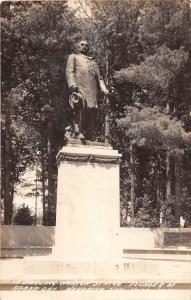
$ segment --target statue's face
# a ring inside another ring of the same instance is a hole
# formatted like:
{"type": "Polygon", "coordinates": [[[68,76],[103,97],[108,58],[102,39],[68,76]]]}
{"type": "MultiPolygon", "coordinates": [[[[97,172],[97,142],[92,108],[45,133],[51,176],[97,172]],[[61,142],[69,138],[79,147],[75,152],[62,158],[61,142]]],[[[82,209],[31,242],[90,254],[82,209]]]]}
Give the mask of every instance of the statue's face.
{"type": "Polygon", "coordinates": [[[87,55],[89,52],[89,43],[86,41],[80,41],[78,44],[78,49],[80,53],[87,55]]]}

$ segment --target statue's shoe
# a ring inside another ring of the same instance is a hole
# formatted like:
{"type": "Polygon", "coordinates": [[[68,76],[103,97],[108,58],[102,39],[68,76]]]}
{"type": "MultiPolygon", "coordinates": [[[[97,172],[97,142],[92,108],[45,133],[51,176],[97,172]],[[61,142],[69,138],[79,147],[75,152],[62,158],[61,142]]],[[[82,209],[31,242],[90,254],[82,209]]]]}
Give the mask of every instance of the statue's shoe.
{"type": "Polygon", "coordinates": [[[85,140],[85,139],[84,135],[80,132],[75,132],[75,137],[76,139],[85,140]]]}
{"type": "Polygon", "coordinates": [[[66,128],[65,126],[65,131],[71,131],[71,126],[69,124],[66,128]]]}

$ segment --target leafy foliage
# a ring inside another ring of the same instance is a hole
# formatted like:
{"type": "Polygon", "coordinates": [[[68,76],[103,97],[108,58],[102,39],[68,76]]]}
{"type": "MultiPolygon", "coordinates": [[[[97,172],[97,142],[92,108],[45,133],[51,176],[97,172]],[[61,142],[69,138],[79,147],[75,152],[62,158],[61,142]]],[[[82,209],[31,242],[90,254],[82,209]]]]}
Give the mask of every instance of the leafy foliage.
{"type": "Polygon", "coordinates": [[[22,207],[18,208],[14,217],[14,224],[19,225],[33,225],[34,221],[34,217],[31,214],[31,212],[28,206],[25,206],[25,204],[23,204],[22,207]]]}
{"type": "Polygon", "coordinates": [[[127,69],[123,69],[115,73],[115,79],[120,83],[125,82],[123,81],[133,83],[142,88],[150,89],[154,89],[156,91],[159,89],[166,93],[170,90],[171,85],[175,83],[178,75],[182,73],[188,60],[188,53],[185,52],[183,48],[181,48],[178,50],[171,50],[165,45],[163,45],[159,48],[158,48],[155,54],[148,57],[139,65],[132,65],[127,69]]]}
{"type": "Polygon", "coordinates": [[[124,130],[129,139],[130,139],[134,142],[132,143],[142,146],[146,145],[147,147],[160,149],[160,147],[164,149],[170,149],[179,148],[183,147],[185,142],[191,142],[190,134],[186,133],[182,126],[183,124],[175,119],[169,117],[171,116],[165,114],[157,107],[152,107],[144,108],[140,110],[132,107],[127,107],[127,117],[117,120],[118,127],[126,129],[124,130]]]}

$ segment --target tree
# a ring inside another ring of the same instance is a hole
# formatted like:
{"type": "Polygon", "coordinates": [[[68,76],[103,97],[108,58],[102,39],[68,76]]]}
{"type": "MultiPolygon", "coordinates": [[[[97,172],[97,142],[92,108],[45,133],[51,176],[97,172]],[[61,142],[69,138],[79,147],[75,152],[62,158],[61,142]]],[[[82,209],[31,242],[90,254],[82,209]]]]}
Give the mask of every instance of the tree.
{"type": "MultiPolygon", "coordinates": [[[[121,69],[114,74],[115,83],[120,97],[125,104],[136,106],[143,111],[142,108],[156,105],[162,108],[166,108],[166,112],[171,115],[172,120],[175,117],[183,122],[181,126],[185,126],[186,131],[190,130],[189,124],[190,98],[190,84],[187,80],[190,76],[190,37],[191,10],[189,5],[184,1],[162,1],[149,0],[144,2],[139,14],[138,23],[138,28],[139,42],[141,45],[141,51],[140,55],[143,61],[137,65],[133,64],[121,69]]],[[[171,146],[166,146],[166,159],[161,152],[159,144],[157,144],[159,156],[164,158],[166,162],[162,164],[166,170],[165,179],[166,177],[166,187],[162,194],[166,193],[166,201],[170,200],[171,196],[175,194],[174,200],[176,204],[175,209],[176,221],[178,225],[180,214],[180,191],[182,190],[180,176],[182,171],[181,162],[184,151],[174,155],[170,150],[171,146]]],[[[158,199],[160,195],[160,181],[159,170],[156,170],[156,175],[157,181],[156,186],[158,199]]],[[[174,147],[177,148],[185,149],[185,142],[183,138],[181,146],[177,140],[174,140],[174,147]]],[[[121,111],[128,115],[124,105],[121,111]]],[[[190,139],[190,135],[186,133],[187,137],[187,143],[190,139]]],[[[174,126],[178,129],[175,124],[179,121],[174,120],[174,126]]],[[[143,126],[137,122],[137,126],[143,126]]]]}
{"type": "Polygon", "coordinates": [[[135,89],[136,87],[140,88],[147,97],[140,97],[143,99],[141,101],[143,105],[159,105],[165,107],[169,110],[174,112],[174,108],[173,103],[175,104],[174,93],[174,88],[178,83],[183,73],[188,62],[188,54],[182,47],[178,50],[171,50],[165,45],[164,45],[157,49],[155,54],[148,57],[139,65],[133,65],[127,68],[116,72],[114,77],[117,84],[121,85],[125,83],[130,84],[130,88],[135,89]]]}
{"type": "MultiPolygon", "coordinates": [[[[57,137],[55,133],[58,130],[61,138],[63,135],[63,128],[66,126],[67,120],[63,118],[67,94],[63,93],[66,88],[66,83],[64,80],[64,62],[71,47],[71,42],[77,30],[77,23],[74,17],[74,14],[67,10],[66,1],[58,2],[51,2],[45,2],[35,3],[25,11],[20,13],[21,20],[15,17],[15,23],[17,20],[17,26],[22,39],[21,44],[23,48],[23,52],[18,54],[17,61],[17,68],[19,76],[18,78],[22,79],[22,84],[19,79],[17,83],[27,92],[22,102],[24,108],[22,112],[29,124],[37,129],[41,136],[39,143],[43,142],[46,148],[47,167],[48,181],[48,210],[50,211],[55,205],[55,183],[54,179],[55,165],[55,157],[54,153],[58,151],[58,148],[63,139],[54,139],[53,136],[57,137]],[[61,119],[64,121],[60,128],[61,119]],[[23,66],[23,56],[27,57],[25,58],[23,66]],[[70,36],[67,34],[70,30],[70,36]],[[28,114],[30,110],[30,119],[28,114]]],[[[45,149],[40,146],[39,150],[45,149]]]]}
{"type": "MultiPolygon", "coordinates": [[[[3,41],[2,45],[3,51],[3,96],[3,112],[5,112],[5,132],[2,147],[5,163],[3,168],[5,171],[3,186],[5,206],[5,211],[9,216],[7,223],[11,224],[11,208],[8,204],[13,202],[13,196],[8,194],[12,190],[14,194],[14,189],[10,187],[12,182],[10,172],[15,173],[16,167],[11,153],[13,144],[12,139],[13,133],[11,129],[13,122],[21,127],[27,127],[30,133],[29,138],[35,136],[36,140],[22,138],[22,143],[20,143],[20,148],[24,153],[29,143],[34,146],[33,150],[29,153],[35,156],[30,158],[31,163],[35,157],[37,151],[42,151],[42,169],[46,169],[48,176],[48,188],[49,192],[48,199],[48,209],[55,205],[55,193],[56,183],[54,173],[56,172],[55,155],[63,141],[64,129],[68,121],[66,118],[66,111],[67,107],[66,103],[67,95],[66,82],[64,76],[64,64],[67,56],[71,50],[72,44],[80,33],[78,25],[79,21],[69,9],[67,9],[66,1],[30,2],[18,2],[7,2],[10,8],[9,12],[11,16],[3,18],[3,33],[2,37],[3,41]],[[11,68],[7,68],[10,64],[11,68]]],[[[45,179],[43,175],[43,183],[45,179]]]]}
{"type": "MultiPolygon", "coordinates": [[[[16,120],[16,104],[14,101],[12,93],[12,89],[14,85],[14,57],[17,50],[18,46],[14,38],[14,28],[11,26],[13,18],[11,7],[11,2],[7,1],[2,3],[1,7],[2,9],[1,13],[2,35],[2,117],[3,115],[2,122],[2,172],[3,176],[2,185],[2,194],[4,201],[5,214],[4,219],[5,224],[11,224],[12,220],[14,185],[19,181],[19,177],[25,169],[30,158],[31,148],[29,151],[29,135],[27,135],[24,128],[18,129],[21,124],[21,119],[16,120]]],[[[23,127],[27,127],[25,123],[23,127]]]]}
{"type": "MultiPolygon", "coordinates": [[[[11,135],[10,130],[11,132],[10,107],[10,103],[9,94],[11,86],[11,58],[10,60],[12,48],[11,46],[7,56],[3,56],[2,62],[2,66],[6,65],[6,71],[2,79],[2,93],[3,98],[5,102],[4,110],[5,122],[4,121],[5,127],[5,135],[4,150],[5,148],[3,159],[4,171],[5,169],[4,178],[4,187],[3,195],[5,200],[4,205],[5,211],[4,220],[5,224],[11,224],[12,210],[12,188],[10,182],[10,176],[11,178],[10,169],[10,164],[11,142],[11,135]]],[[[5,1],[2,5],[1,15],[2,21],[2,34],[4,42],[4,47],[6,48],[5,53],[8,48],[8,44],[10,40],[7,30],[7,24],[10,18],[10,3],[5,1]],[[8,41],[7,43],[4,41],[8,41]]]]}
{"type": "MultiPolygon", "coordinates": [[[[186,133],[182,126],[181,122],[170,118],[169,115],[164,114],[158,107],[150,108],[144,108],[140,110],[136,108],[129,107],[127,111],[127,117],[118,120],[117,125],[122,131],[127,140],[127,143],[124,138],[124,149],[129,145],[130,158],[129,177],[130,175],[131,189],[130,199],[131,207],[131,216],[135,217],[135,175],[138,179],[138,174],[135,174],[135,167],[131,167],[135,164],[132,154],[135,150],[138,151],[137,146],[141,151],[142,147],[147,149],[147,155],[151,151],[154,157],[150,171],[152,175],[149,180],[151,185],[148,190],[143,187],[143,180],[141,185],[142,193],[146,193],[152,197],[151,201],[155,209],[159,208],[158,215],[159,219],[159,211],[162,210],[160,203],[158,203],[158,196],[151,192],[153,187],[157,184],[160,193],[158,182],[163,175],[159,173],[159,156],[154,154],[157,149],[158,155],[161,148],[164,153],[167,149],[171,155],[180,155],[185,143],[191,144],[191,137],[190,133],[186,133]],[[157,179],[157,183],[151,181],[152,177],[157,179]]],[[[167,183],[167,199],[170,197],[168,177],[166,177],[167,183]]],[[[146,199],[139,194],[138,203],[141,199],[146,199]]],[[[140,215],[140,209],[136,212],[140,215]]],[[[177,191],[180,197],[180,190],[177,191]]],[[[147,158],[144,154],[144,160],[147,158]]],[[[136,184],[140,185],[141,181],[136,184]]],[[[145,204],[147,208],[148,209],[147,203],[145,204]]],[[[144,175],[146,180],[145,173],[144,175]]]]}

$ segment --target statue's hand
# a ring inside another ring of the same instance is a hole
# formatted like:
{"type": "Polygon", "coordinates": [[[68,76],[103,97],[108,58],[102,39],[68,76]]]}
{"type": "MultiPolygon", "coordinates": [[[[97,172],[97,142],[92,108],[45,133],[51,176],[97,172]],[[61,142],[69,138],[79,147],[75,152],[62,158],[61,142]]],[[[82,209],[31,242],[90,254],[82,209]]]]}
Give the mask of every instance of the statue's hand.
{"type": "Polygon", "coordinates": [[[109,92],[107,88],[103,89],[102,91],[105,96],[110,94],[109,93],[109,92]]]}

